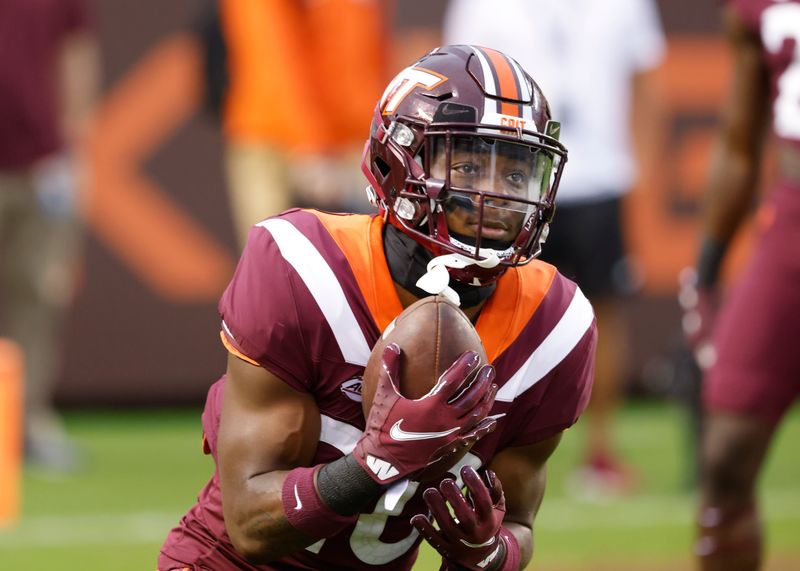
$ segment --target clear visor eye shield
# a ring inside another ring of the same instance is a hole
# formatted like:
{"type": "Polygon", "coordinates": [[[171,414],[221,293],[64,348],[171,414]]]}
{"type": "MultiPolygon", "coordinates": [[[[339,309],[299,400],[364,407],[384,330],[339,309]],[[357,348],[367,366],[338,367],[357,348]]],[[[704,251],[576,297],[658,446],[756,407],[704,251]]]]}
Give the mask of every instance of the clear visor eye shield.
{"type": "MultiPolygon", "coordinates": [[[[475,129],[465,129],[463,125],[454,126],[438,125],[426,131],[426,152],[416,158],[417,168],[425,182],[428,197],[436,200],[446,214],[449,235],[462,249],[465,244],[477,250],[484,248],[494,249],[503,259],[515,252],[527,256],[526,247],[533,223],[541,219],[548,223],[552,215],[555,193],[567,152],[554,137],[527,131],[505,130],[499,127],[478,125],[475,129]]],[[[559,124],[551,122],[547,125],[557,133],[559,124]]],[[[514,263],[520,262],[517,254],[514,263]]]]}

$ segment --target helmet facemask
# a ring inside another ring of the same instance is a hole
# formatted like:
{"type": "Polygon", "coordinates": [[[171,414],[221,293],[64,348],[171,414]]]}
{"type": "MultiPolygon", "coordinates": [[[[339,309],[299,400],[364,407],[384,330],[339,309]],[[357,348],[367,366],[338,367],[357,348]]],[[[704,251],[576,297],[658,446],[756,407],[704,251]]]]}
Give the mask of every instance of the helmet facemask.
{"type": "MultiPolygon", "coordinates": [[[[394,147],[393,154],[403,157],[407,175],[403,188],[389,206],[403,230],[437,255],[457,254],[479,262],[496,257],[500,262],[485,268],[480,263],[462,268],[451,268],[450,273],[457,280],[477,286],[493,282],[510,266],[524,265],[538,255],[553,213],[556,190],[566,153],[554,138],[536,133],[481,125],[466,130],[464,125],[431,125],[424,132],[422,145],[403,148],[394,139],[387,146],[394,147]]],[[[404,125],[391,127],[389,138],[395,139],[398,132],[402,141],[415,140],[409,133],[415,130],[404,125]]]]}

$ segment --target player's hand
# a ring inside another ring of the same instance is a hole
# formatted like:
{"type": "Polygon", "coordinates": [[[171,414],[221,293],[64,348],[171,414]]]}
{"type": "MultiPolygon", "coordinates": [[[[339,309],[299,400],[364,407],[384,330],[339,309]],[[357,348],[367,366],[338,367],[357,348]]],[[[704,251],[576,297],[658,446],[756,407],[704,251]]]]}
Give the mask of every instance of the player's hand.
{"type": "Polygon", "coordinates": [[[416,400],[406,399],[399,393],[394,380],[398,376],[400,363],[400,348],[395,344],[389,344],[384,350],[373,403],[368,416],[364,435],[357,443],[353,453],[358,462],[375,481],[381,484],[389,484],[400,479],[413,476],[455,449],[471,445],[496,428],[496,419],[486,417],[493,405],[497,386],[493,382],[495,371],[491,365],[481,365],[479,356],[473,352],[465,352],[443,373],[428,394],[416,400]]]}
{"type": "Polygon", "coordinates": [[[504,560],[508,547],[500,532],[505,512],[505,500],[500,481],[491,470],[485,471],[485,483],[471,466],[465,466],[460,473],[469,493],[465,499],[453,479],[444,479],[437,488],[428,488],[422,496],[438,526],[438,531],[428,516],[419,514],[412,517],[411,522],[419,532],[442,556],[449,565],[443,565],[443,569],[466,569],[474,571],[483,571],[499,568],[504,560]],[[452,509],[452,515],[448,507],[448,502],[452,509]]]}
{"type": "Polygon", "coordinates": [[[716,359],[716,353],[712,343],[712,336],[718,305],[718,294],[716,289],[711,287],[698,287],[696,273],[693,268],[686,268],[679,274],[679,294],[678,299],[683,313],[682,318],[682,327],[684,335],[694,354],[696,362],[701,369],[708,369],[716,359]]]}

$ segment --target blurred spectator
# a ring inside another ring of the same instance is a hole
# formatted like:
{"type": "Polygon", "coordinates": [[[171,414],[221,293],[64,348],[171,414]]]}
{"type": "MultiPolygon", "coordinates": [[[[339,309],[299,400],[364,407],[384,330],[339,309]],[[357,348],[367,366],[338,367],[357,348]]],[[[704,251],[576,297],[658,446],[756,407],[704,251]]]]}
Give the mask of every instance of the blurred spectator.
{"type": "Polygon", "coordinates": [[[762,535],[755,485],[775,429],[800,392],[800,359],[795,317],[800,318],[800,1],[731,0],[724,12],[724,26],[733,57],[733,78],[705,193],[706,203],[702,221],[703,235],[696,273],[684,273],[681,302],[685,310],[684,327],[700,366],[705,369],[703,401],[706,412],[701,460],[701,491],[697,551],[702,571],[756,571],[762,561],[762,535]],[[757,239],[751,260],[725,301],[716,324],[714,308],[719,292],[719,271],[729,244],[756,202],[765,135],[773,131],[777,161],[777,178],[759,213],[757,239]]]}
{"type": "Polygon", "coordinates": [[[240,245],[244,245],[250,225],[299,203],[334,210],[364,208],[359,166],[363,142],[368,135],[368,117],[385,84],[388,52],[387,37],[389,3],[376,0],[328,0],[320,2],[288,0],[221,0],[220,13],[227,60],[229,88],[223,106],[224,132],[227,140],[226,165],[232,215],[240,245]]]}
{"type": "Polygon", "coordinates": [[[561,139],[569,150],[569,158],[558,194],[556,220],[541,257],[575,280],[593,303],[599,330],[596,377],[592,400],[586,416],[588,441],[583,467],[572,476],[573,490],[588,497],[615,494],[631,490],[635,476],[621,460],[613,446],[612,423],[623,381],[627,379],[628,328],[619,307],[620,296],[633,293],[637,286],[625,252],[621,221],[623,198],[635,182],[635,159],[631,150],[632,115],[646,120],[635,124],[636,143],[642,140],[658,114],[652,71],[662,60],[666,46],[656,4],[650,0],[616,0],[593,2],[586,0],[499,0],[489,11],[481,0],[451,0],[444,18],[443,43],[477,43],[507,52],[532,74],[549,97],[554,117],[562,122],[561,139]]]}
{"type": "Polygon", "coordinates": [[[74,468],[77,459],[51,401],[60,364],[61,324],[73,296],[76,263],[80,248],[81,228],[78,218],[78,192],[84,167],[80,148],[96,91],[98,74],[97,46],[90,28],[87,8],[82,0],[0,0],[0,278],[2,293],[0,304],[0,332],[20,344],[25,354],[25,453],[28,464],[47,469],[64,470],[74,468]]]}

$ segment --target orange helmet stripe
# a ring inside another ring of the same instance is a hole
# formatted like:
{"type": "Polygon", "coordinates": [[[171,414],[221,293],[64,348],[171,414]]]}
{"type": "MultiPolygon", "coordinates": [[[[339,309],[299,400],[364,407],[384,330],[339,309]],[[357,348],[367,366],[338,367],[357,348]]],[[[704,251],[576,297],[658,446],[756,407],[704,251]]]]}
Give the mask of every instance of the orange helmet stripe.
{"type": "MultiPolygon", "coordinates": [[[[504,99],[518,100],[522,99],[515,72],[507,56],[497,50],[486,48],[481,48],[481,50],[488,59],[494,69],[498,84],[498,96],[504,99]]],[[[521,117],[521,106],[501,100],[499,112],[502,114],[521,117]]]]}

